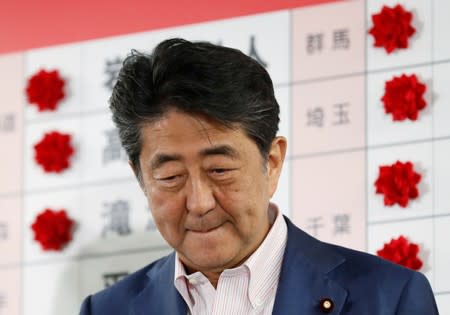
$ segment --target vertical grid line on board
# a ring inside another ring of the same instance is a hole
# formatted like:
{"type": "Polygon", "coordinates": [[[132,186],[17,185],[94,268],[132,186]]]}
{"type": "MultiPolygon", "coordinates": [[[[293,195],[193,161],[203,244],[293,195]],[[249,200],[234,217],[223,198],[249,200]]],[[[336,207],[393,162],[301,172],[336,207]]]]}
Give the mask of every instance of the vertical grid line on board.
{"type": "MultiPolygon", "coordinates": [[[[85,105],[85,96],[83,92],[82,86],[82,82],[84,77],[84,69],[83,56],[84,52],[85,42],[79,43],[80,47],[79,51],[80,61],[80,71],[79,75],[80,79],[78,89],[79,87],[80,98],[80,102],[79,106],[82,108],[81,112],[83,113],[84,110],[86,110],[85,105]]],[[[82,298],[82,290],[84,282],[84,277],[82,277],[82,263],[80,259],[77,259],[78,269],[77,267],[78,272],[77,291],[80,302],[82,298]]],[[[85,168],[81,167],[80,172],[80,183],[79,190],[80,202],[78,211],[82,211],[82,218],[84,218],[84,214],[83,207],[84,203],[81,197],[82,196],[81,192],[83,188],[81,183],[83,182],[84,178],[84,169],[85,168]]],[[[83,115],[80,115],[79,126],[81,132],[82,128],[83,115]]],[[[81,256],[81,253],[76,253],[75,256],[77,258],[81,256]]]]}
{"type": "Polygon", "coordinates": [[[435,202],[436,187],[435,185],[436,181],[435,180],[436,176],[435,174],[436,170],[435,145],[435,136],[434,103],[434,79],[435,81],[434,72],[434,43],[435,39],[434,32],[434,0],[430,1],[430,19],[432,22],[430,23],[431,31],[431,43],[430,47],[431,53],[431,79],[429,91],[430,95],[431,117],[431,126],[432,130],[431,137],[431,154],[432,174],[431,181],[433,189],[431,196],[432,218],[432,247],[431,249],[433,253],[431,265],[432,265],[432,280],[433,286],[435,286],[436,274],[436,232],[435,202]]]}
{"type": "MultiPolygon", "coordinates": [[[[288,46],[288,61],[290,66],[288,68],[289,73],[288,75],[289,81],[288,85],[289,105],[289,118],[288,127],[289,125],[288,134],[289,139],[288,142],[288,147],[293,141],[293,113],[292,115],[294,105],[293,102],[293,63],[293,57],[294,59],[293,50],[293,38],[294,34],[293,27],[293,9],[289,9],[288,12],[289,25],[288,46]]],[[[288,194],[288,205],[289,217],[292,221],[293,211],[293,178],[292,174],[293,170],[293,161],[290,155],[284,160],[289,163],[288,182],[289,191],[288,194]]],[[[288,149],[286,153],[293,151],[288,149]]]]}
{"type": "MultiPolygon", "coordinates": [[[[19,313],[24,315],[24,298],[25,274],[24,270],[25,250],[25,245],[24,247],[25,239],[25,185],[26,179],[25,154],[26,150],[25,146],[26,142],[26,106],[27,104],[25,98],[23,98],[21,107],[22,113],[22,125],[20,126],[22,129],[22,137],[21,141],[22,151],[21,163],[22,171],[21,181],[20,202],[21,209],[20,232],[21,237],[20,240],[20,260],[19,264],[20,268],[19,273],[20,277],[19,302],[19,313]]],[[[23,83],[27,82],[26,81],[26,74],[27,58],[28,51],[24,51],[22,55],[22,73],[23,83]]]]}
{"type": "Polygon", "coordinates": [[[368,66],[367,41],[368,41],[367,31],[368,27],[368,16],[367,1],[364,1],[363,11],[364,17],[364,31],[363,35],[364,49],[364,93],[364,122],[365,120],[364,129],[365,134],[364,139],[364,145],[365,149],[363,150],[364,154],[364,181],[365,185],[364,194],[365,194],[364,198],[365,202],[364,204],[365,210],[365,249],[368,253],[369,231],[369,222],[368,199],[369,194],[368,171],[368,150],[369,152],[368,143],[368,70],[367,72],[368,66]]]}

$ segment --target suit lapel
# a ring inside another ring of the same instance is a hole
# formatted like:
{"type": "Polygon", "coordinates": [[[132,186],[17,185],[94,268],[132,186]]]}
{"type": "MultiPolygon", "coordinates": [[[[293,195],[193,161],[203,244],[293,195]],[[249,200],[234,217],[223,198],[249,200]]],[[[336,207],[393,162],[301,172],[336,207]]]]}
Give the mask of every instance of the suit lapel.
{"type": "Polygon", "coordinates": [[[336,253],[332,253],[328,250],[324,251],[324,245],[296,227],[285,217],[288,227],[288,238],[279,281],[273,313],[274,315],[307,314],[326,314],[321,308],[320,301],[327,298],[333,302],[333,310],[327,314],[340,314],[346,300],[348,292],[335,281],[328,277],[328,273],[344,262],[345,258],[336,253]]]}
{"type": "MultiPolygon", "coordinates": [[[[326,297],[334,303],[333,309],[329,314],[335,315],[340,314],[347,298],[348,292],[335,281],[327,277],[329,273],[344,262],[345,258],[336,253],[324,249],[324,245],[296,227],[286,218],[288,229],[288,237],[273,311],[273,315],[324,314],[320,307],[320,301],[326,297]]],[[[173,284],[175,255],[173,252],[160,266],[152,268],[147,274],[149,281],[147,286],[137,295],[132,304],[132,315],[166,314],[177,315],[187,315],[187,306],[173,284]]]]}
{"type": "Polygon", "coordinates": [[[152,268],[147,274],[149,281],[147,286],[137,295],[132,304],[133,310],[131,314],[136,315],[166,314],[181,315],[186,315],[188,310],[186,304],[174,285],[174,269],[175,255],[173,252],[159,268],[152,268]]]}

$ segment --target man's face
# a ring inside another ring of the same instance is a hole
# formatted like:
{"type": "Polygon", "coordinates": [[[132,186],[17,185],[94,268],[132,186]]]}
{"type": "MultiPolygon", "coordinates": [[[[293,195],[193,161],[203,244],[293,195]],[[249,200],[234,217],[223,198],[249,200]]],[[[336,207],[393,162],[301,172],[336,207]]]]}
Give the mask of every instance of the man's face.
{"type": "Polygon", "coordinates": [[[275,191],[287,144],[284,138],[280,137],[274,139],[265,170],[263,160],[257,146],[240,128],[232,130],[204,117],[189,115],[174,110],[169,112],[157,122],[144,126],[141,133],[142,145],[140,164],[142,175],[142,187],[145,193],[156,224],[163,237],[178,253],[185,266],[191,271],[218,272],[239,265],[256,250],[269,230],[268,208],[269,200],[275,191]]]}

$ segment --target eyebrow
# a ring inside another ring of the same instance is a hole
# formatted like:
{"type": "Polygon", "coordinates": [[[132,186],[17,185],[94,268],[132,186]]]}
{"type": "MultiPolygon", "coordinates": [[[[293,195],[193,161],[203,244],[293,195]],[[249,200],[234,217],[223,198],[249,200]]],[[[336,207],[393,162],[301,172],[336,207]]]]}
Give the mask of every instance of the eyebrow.
{"type": "MultiPolygon", "coordinates": [[[[239,158],[240,155],[238,151],[232,147],[228,145],[220,145],[204,149],[199,152],[199,156],[202,157],[217,155],[221,155],[235,159],[239,158]]],[[[158,153],[153,159],[150,166],[151,166],[152,171],[160,167],[166,163],[174,161],[182,161],[183,157],[178,154],[172,154],[158,153]]]]}
{"type": "Polygon", "coordinates": [[[239,158],[240,155],[238,151],[232,147],[228,145],[220,145],[201,150],[199,155],[203,157],[207,156],[216,155],[222,155],[235,159],[239,158]]]}
{"type": "Polygon", "coordinates": [[[177,154],[169,154],[159,153],[153,158],[150,165],[152,170],[154,170],[160,167],[164,164],[168,162],[174,161],[178,161],[182,160],[182,156],[177,154]]]}

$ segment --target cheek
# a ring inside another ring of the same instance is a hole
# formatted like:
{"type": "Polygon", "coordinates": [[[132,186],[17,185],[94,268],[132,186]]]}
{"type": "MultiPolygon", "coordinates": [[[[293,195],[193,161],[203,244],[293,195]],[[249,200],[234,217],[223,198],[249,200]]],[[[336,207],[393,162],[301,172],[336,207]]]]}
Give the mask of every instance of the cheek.
{"type": "Polygon", "coordinates": [[[169,241],[168,237],[173,241],[178,238],[184,229],[185,210],[184,203],[180,199],[175,196],[166,196],[166,194],[158,193],[156,194],[148,194],[148,203],[157,226],[162,235],[169,241]]]}
{"type": "Polygon", "coordinates": [[[251,204],[256,205],[258,204],[268,196],[268,182],[266,177],[262,174],[257,173],[252,176],[249,175],[240,177],[238,181],[229,189],[227,189],[227,197],[235,202],[243,203],[249,205],[251,204]]]}
{"type": "Polygon", "coordinates": [[[257,228],[266,221],[268,203],[270,198],[269,193],[269,187],[267,179],[264,174],[256,173],[257,175],[243,178],[239,183],[226,192],[223,197],[224,202],[223,206],[234,219],[237,226],[241,233],[250,234],[254,233],[257,228]]]}
{"type": "Polygon", "coordinates": [[[251,180],[242,179],[236,184],[225,189],[220,190],[220,193],[216,195],[219,202],[223,209],[233,218],[235,223],[239,228],[239,230],[245,230],[252,229],[251,225],[253,225],[255,216],[259,216],[260,209],[264,207],[265,201],[265,192],[261,184],[251,180]]]}
{"type": "Polygon", "coordinates": [[[164,214],[167,216],[171,216],[176,213],[175,209],[179,208],[180,204],[177,195],[163,190],[159,189],[152,185],[146,185],[150,188],[147,191],[147,197],[149,206],[155,214],[160,216],[164,214]]]}

